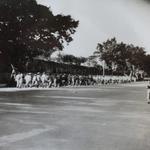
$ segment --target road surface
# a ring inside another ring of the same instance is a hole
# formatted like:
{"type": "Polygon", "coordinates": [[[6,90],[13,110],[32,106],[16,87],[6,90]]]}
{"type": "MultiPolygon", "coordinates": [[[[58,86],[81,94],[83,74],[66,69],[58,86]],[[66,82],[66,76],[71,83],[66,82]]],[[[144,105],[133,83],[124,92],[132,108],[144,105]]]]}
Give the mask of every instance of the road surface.
{"type": "Polygon", "coordinates": [[[82,87],[38,90],[32,89],[33,90],[25,89],[0,89],[0,150],[150,150],[150,105],[147,104],[146,99],[146,84],[140,83],[136,83],[132,84],[103,86],[99,87],[82,87]]]}

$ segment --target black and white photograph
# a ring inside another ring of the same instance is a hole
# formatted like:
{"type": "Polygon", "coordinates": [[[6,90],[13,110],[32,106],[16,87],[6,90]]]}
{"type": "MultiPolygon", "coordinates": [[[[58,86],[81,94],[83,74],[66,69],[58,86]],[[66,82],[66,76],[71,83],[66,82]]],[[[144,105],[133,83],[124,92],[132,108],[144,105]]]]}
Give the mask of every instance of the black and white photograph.
{"type": "Polygon", "coordinates": [[[150,150],[150,46],[150,0],[0,0],[0,150],[150,150]]]}

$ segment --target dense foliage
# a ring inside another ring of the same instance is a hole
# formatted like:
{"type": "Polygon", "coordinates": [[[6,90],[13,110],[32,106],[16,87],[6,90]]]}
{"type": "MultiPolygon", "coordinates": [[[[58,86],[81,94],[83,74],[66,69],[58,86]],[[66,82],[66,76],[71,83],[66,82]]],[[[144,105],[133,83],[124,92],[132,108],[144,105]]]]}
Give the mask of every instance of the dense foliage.
{"type": "Polygon", "coordinates": [[[135,45],[130,44],[126,44],[122,42],[117,42],[116,38],[111,38],[113,39],[108,39],[107,41],[102,43],[98,43],[96,51],[94,53],[95,56],[99,57],[100,61],[104,60],[109,70],[112,70],[112,72],[117,72],[121,74],[136,75],[137,72],[144,71],[148,73],[150,72],[150,67],[149,69],[148,65],[150,61],[150,56],[148,55],[146,55],[146,53],[143,47],[133,46],[135,45]]]}
{"type": "Polygon", "coordinates": [[[87,60],[87,58],[83,57],[77,57],[73,55],[67,55],[69,54],[65,55],[61,55],[60,58],[61,62],[71,64],[79,65],[80,67],[81,64],[86,62],[87,60]]]}
{"type": "Polygon", "coordinates": [[[37,4],[36,0],[1,0],[0,3],[0,52],[4,59],[5,59],[15,66],[17,66],[21,64],[25,64],[27,61],[31,60],[35,57],[40,55],[49,56],[55,51],[59,50],[63,50],[65,44],[70,42],[73,40],[72,35],[75,31],[78,25],[78,21],[76,21],[69,16],[65,16],[61,14],[54,15],[48,7],[38,4],[37,4]]]}

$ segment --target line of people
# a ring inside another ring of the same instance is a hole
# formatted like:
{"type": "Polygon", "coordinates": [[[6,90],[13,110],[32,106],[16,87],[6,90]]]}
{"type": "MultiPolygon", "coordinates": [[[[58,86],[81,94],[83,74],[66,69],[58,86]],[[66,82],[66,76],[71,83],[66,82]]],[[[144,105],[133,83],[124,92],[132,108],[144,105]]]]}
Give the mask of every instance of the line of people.
{"type": "Polygon", "coordinates": [[[132,77],[132,80],[130,76],[95,76],[93,77],[97,82],[98,84],[102,85],[117,84],[121,84],[133,82],[136,82],[136,78],[134,77],[132,77]]]}
{"type": "Polygon", "coordinates": [[[53,74],[51,75],[44,72],[45,73],[25,73],[27,74],[20,73],[14,74],[14,76],[13,77],[16,83],[16,87],[19,88],[26,87],[24,88],[33,87],[40,87],[47,88],[54,87],[71,86],[88,85],[93,85],[95,84],[95,80],[91,77],[87,76],[71,75],[65,74],[53,74]]]}
{"type": "Polygon", "coordinates": [[[49,74],[44,72],[42,73],[38,72],[38,73],[16,73],[12,75],[16,83],[16,87],[19,88],[28,88],[35,87],[40,88],[38,87],[47,88],[54,87],[73,86],[83,86],[105,84],[112,84],[127,83],[131,82],[130,78],[126,76],[104,76],[106,77],[100,76],[95,76],[89,75],[91,76],[80,75],[62,74],[49,74]]]}

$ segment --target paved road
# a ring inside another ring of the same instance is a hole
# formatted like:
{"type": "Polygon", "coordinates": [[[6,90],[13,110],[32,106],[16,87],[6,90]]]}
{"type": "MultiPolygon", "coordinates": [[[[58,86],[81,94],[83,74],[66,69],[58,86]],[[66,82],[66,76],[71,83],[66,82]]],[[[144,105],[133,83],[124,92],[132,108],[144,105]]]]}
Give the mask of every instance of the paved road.
{"type": "Polygon", "coordinates": [[[91,88],[92,87],[54,89],[46,90],[31,90],[0,89],[0,150],[150,150],[150,106],[146,102],[146,85],[140,83],[136,83],[131,85],[122,85],[97,87],[91,88]]]}

